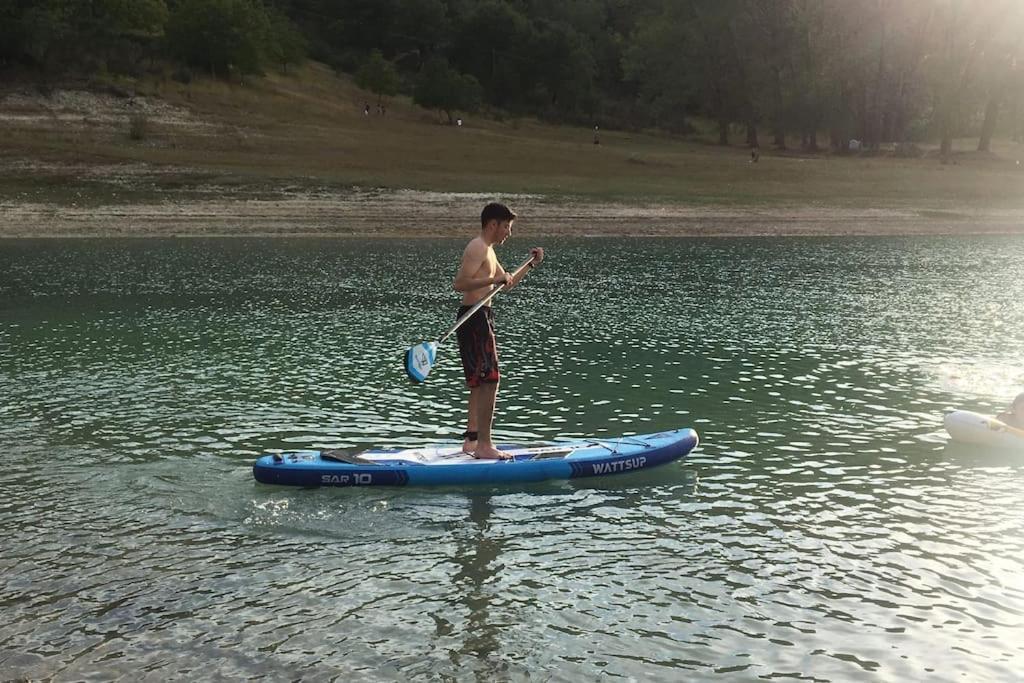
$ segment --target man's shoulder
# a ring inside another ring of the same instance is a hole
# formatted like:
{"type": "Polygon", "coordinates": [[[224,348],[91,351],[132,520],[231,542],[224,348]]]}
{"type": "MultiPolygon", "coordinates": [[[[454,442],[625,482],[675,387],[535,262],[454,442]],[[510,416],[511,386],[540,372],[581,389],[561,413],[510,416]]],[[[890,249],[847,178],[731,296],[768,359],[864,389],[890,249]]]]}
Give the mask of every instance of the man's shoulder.
{"type": "Polygon", "coordinates": [[[482,256],[487,253],[488,247],[486,243],[481,237],[477,236],[468,243],[465,249],[465,253],[470,254],[478,254],[482,256]]]}

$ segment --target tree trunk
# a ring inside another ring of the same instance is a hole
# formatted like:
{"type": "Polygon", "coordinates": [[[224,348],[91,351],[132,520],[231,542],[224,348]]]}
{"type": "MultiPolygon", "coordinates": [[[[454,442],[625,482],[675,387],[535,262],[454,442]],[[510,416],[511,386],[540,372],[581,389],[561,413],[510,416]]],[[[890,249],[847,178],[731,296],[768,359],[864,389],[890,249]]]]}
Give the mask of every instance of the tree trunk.
{"type": "Polygon", "coordinates": [[[898,143],[902,143],[906,142],[906,130],[907,126],[905,120],[905,110],[901,107],[894,112],[892,127],[892,133],[891,140],[898,143]]]}
{"type": "Polygon", "coordinates": [[[886,29],[885,0],[879,0],[879,21],[880,39],[877,68],[871,102],[868,108],[870,113],[867,118],[865,136],[868,148],[876,151],[879,149],[882,135],[882,93],[885,70],[886,50],[886,29]]]}
{"type": "Polygon", "coordinates": [[[940,157],[940,163],[949,164],[952,144],[952,119],[953,115],[955,86],[953,82],[955,78],[954,58],[955,54],[954,48],[956,16],[955,11],[956,7],[951,1],[949,20],[946,27],[945,44],[945,73],[943,79],[947,81],[942,89],[938,108],[941,130],[940,157]]]}
{"type": "Polygon", "coordinates": [[[753,147],[759,147],[758,134],[756,125],[752,123],[748,123],[747,128],[746,141],[748,146],[753,147]]]}
{"type": "Polygon", "coordinates": [[[786,136],[785,131],[779,128],[776,128],[773,135],[774,141],[774,145],[780,150],[786,150],[786,136]]]}
{"type": "Polygon", "coordinates": [[[1015,142],[1021,142],[1021,122],[1019,116],[1019,104],[1020,96],[1019,91],[1014,90],[1012,97],[1010,109],[1011,128],[1012,140],[1015,142]]]}
{"type": "Polygon", "coordinates": [[[773,67],[771,70],[773,78],[772,81],[772,96],[775,110],[773,113],[774,118],[773,129],[774,145],[781,150],[786,150],[785,127],[783,120],[783,111],[784,101],[782,91],[782,79],[781,70],[777,67],[773,67]]]}
{"type": "MultiPolygon", "coordinates": [[[[996,33],[995,29],[1001,21],[1005,21],[1005,11],[994,11],[987,15],[986,19],[972,34],[973,39],[969,42],[964,54],[960,55],[955,48],[955,38],[957,34],[957,11],[959,4],[951,3],[948,23],[946,30],[946,77],[948,83],[944,89],[946,93],[939,101],[940,120],[942,124],[942,138],[940,160],[944,164],[949,162],[952,145],[952,138],[955,132],[955,118],[958,113],[960,101],[972,81],[976,64],[996,33]]],[[[1011,4],[1006,3],[1000,8],[1004,10],[1011,4]]]]}
{"type": "Polygon", "coordinates": [[[995,130],[1000,104],[999,96],[994,94],[989,99],[985,111],[985,116],[981,131],[981,134],[978,146],[977,151],[990,152],[990,147],[991,139],[995,130]]]}
{"type": "Polygon", "coordinates": [[[893,142],[895,139],[895,134],[894,115],[892,111],[887,111],[883,113],[882,120],[880,142],[893,142]]]}
{"type": "Polygon", "coordinates": [[[952,149],[952,141],[954,133],[953,90],[953,86],[946,86],[946,93],[940,102],[939,109],[939,117],[941,138],[940,149],[940,163],[947,164],[950,162],[950,156],[952,149]]]}
{"type": "Polygon", "coordinates": [[[838,127],[834,126],[829,129],[829,135],[830,147],[832,151],[840,155],[844,155],[848,150],[848,140],[845,140],[841,130],[838,127]]]}
{"type": "Polygon", "coordinates": [[[857,105],[858,110],[857,123],[857,129],[855,133],[861,144],[861,149],[868,149],[871,133],[871,122],[870,99],[867,89],[869,89],[866,83],[860,89],[857,105]]]}
{"type": "Polygon", "coordinates": [[[885,117],[885,134],[883,140],[887,142],[901,143],[905,142],[906,127],[905,123],[906,99],[905,72],[901,70],[895,88],[893,96],[885,117]]]}
{"type": "Polygon", "coordinates": [[[947,121],[944,126],[940,148],[940,160],[942,164],[949,164],[952,145],[952,128],[947,121]]]}
{"type": "Polygon", "coordinates": [[[811,130],[806,133],[805,150],[811,152],[818,152],[819,148],[817,142],[817,134],[815,130],[811,130]]]}

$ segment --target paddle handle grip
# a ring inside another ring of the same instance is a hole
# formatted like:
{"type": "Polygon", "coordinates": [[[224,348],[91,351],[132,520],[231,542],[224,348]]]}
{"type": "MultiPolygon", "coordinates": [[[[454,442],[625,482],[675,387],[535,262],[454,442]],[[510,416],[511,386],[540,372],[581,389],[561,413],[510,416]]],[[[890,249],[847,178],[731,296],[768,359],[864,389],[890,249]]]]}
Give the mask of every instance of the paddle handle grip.
{"type": "MultiPolygon", "coordinates": [[[[507,282],[494,286],[487,295],[472,306],[468,311],[458,318],[454,326],[438,339],[437,344],[439,345],[449,337],[482,307],[488,303],[497,293],[506,287],[507,282]]],[[[523,263],[512,273],[512,278],[516,277],[533,262],[533,255],[523,263]]]]}

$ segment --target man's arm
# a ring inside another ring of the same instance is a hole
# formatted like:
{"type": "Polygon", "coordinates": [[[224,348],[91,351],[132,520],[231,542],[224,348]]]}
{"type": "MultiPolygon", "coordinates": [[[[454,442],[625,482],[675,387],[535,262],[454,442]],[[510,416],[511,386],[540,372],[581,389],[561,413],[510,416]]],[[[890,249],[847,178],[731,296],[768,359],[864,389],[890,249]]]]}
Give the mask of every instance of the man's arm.
{"type": "MultiPolygon", "coordinates": [[[[507,289],[511,289],[524,279],[531,269],[540,264],[544,258],[544,250],[540,247],[535,247],[531,249],[532,260],[527,268],[525,268],[520,272],[516,276],[512,277],[507,289]]],[[[501,273],[505,272],[499,263],[499,269],[501,273]]]]}

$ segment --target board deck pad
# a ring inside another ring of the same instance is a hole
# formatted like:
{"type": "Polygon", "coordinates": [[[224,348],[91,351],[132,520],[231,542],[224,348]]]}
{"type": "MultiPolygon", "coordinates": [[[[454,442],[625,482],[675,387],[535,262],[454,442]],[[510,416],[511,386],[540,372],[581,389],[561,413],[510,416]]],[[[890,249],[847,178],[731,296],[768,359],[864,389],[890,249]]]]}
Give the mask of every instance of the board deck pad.
{"type": "MultiPolygon", "coordinates": [[[[344,450],[334,449],[322,451],[298,451],[282,453],[281,456],[294,462],[318,459],[362,465],[384,465],[392,463],[411,462],[427,465],[441,465],[483,463],[494,463],[496,459],[479,459],[457,446],[438,446],[393,450],[370,450],[353,453],[344,450]]],[[[537,446],[511,445],[498,445],[498,449],[516,461],[522,461],[564,458],[580,448],[575,445],[570,447],[546,444],[537,446]]]]}
{"type": "Polygon", "coordinates": [[[278,452],[261,456],[253,465],[254,478],[263,483],[298,486],[360,486],[451,485],[524,482],[609,475],[651,468],[686,456],[700,442],[697,433],[690,427],[651,434],[528,444],[499,444],[498,448],[510,457],[503,459],[479,459],[462,450],[461,444],[435,444],[412,448],[382,448],[356,451],[347,449],[299,450],[278,452]]]}

